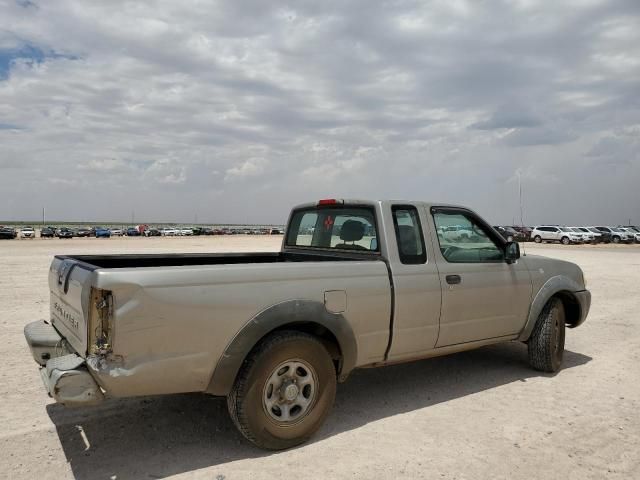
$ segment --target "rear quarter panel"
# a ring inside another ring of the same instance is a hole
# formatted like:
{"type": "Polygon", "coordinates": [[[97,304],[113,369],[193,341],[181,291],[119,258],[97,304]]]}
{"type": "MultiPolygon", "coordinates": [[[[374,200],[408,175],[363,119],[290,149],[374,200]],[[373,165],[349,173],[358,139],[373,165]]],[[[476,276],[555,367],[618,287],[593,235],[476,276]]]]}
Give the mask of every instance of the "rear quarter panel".
{"type": "Polygon", "coordinates": [[[323,302],[326,290],[345,290],[347,295],[347,310],[342,314],[352,329],[358,341],[358,365],[381,360],[387,345],[391,299],[388,276],[385,264],[379,260],[358,262],[313,262],[140,268],[96,270],[96,287],[113,291],[115,306],[114,311],[113,354],[109,360],[90,357],[88,364],[103,387],[113,396],[122,396],[201,391],[206,389],[218,360],[237,333],[255,316],[270,306],[289,300],[300,299],[323,302]]]}

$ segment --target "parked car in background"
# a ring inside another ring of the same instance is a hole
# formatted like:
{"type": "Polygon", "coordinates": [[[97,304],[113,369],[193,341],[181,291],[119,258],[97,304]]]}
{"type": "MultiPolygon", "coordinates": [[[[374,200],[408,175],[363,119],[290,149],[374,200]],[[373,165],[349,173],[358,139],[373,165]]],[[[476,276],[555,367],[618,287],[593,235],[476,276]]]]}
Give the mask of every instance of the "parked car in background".
{"type": "Polygon", "coordinates": [[[125,234],[127,236],[133,237],[135,236],[139,236],[141,235],[139,231],[134,227],[130,227],[126,229],[125,234]]]}
{"type": "Polygon", "coordinates": [[[270,234],[273,235],[282,235],[283,233],[282,229],[277,228],[273,228],[270,230],[270,234]]]}
{"type": "Polygon", "coordinates": [[[184,236],[190,236],[194,235],[193,229],[184,227],[179,229],[179,235],[184,236]]]}
{"type": "Polygon", "coordinates": [[[610,232],[598,230],[597,228],[593,226],[588,226],[590,227],[585,227],[586,229],[595,234],[599,234],[601,235],[600,240],[600,242],[608,244],[612,241],[610,232]]]}
{"type": "Polygon", "coordinates": [[[149,228],[144,231],[144,236],[149,237],[161,236],[161,232],[159,229],[155,228],[149,228]]]}
{"type": "Polygon", "coordinates": [[[568,228],[572,231],[574,232],[582,238],[582,243],[593,243],[594,237],[590,232],[584,232],[578,227],[566,227],[568,228]]]}
{"type": "Polygon", "coordinates": [[[90,237],[92,232],[90,228],[88,227],[79,227],[76,231],[76,236],[79,237],[90,237]]]}
{"type": "Polygon", "coordinates": [[[69,239],[73,238],[73,231],[67,227],[63,227],[59,229],[58,230],[56,234],[57,237],[63,239],[69,239]]]}
{"type": "Polygon", "coordinates": [[[177,229],[174,227],[166,227],[161,230],[161,235],[164,236],[174,236],[178,235],[178,229],[177,229]]]}
{"type": "Polygon", "coordinates": [[[33,239],[36,237],[36,233],[33,227],[29,226],[26,226],[20,229],[20,238],[23,239],[33,239]]]}
{"type": "Polygon", "coordinates": [[[40,232],[40,237],[43,238],[53,238],[55,235],[55,229],[52,227],[43,227],[40,232]]]}
{"type": "Polygon", "coordinates": [[[16,230],[10,227],[0,226],[0,239],[15,239],[16,237],[16,230]]]}
{"type": "Polygon", "coordinates": [[[114,228],[116,229],[110,229],[111,235],[112,236],[122,236],[124,232],[123,231],[123,230],[119,228],[114,228]]]}
{"type": "Polygon", "coordinates": [[[551,226],[538,226],[533,229],[531,234],[532,238],[536,243],[547,242],[559,242],[566,245],[573,243],[582,243],[582,236],[567,227],[551,226]]]}
{"type": "Polygon", "coordinates": [[[518,239],[521,235],[517,231],[511,227],[505,226],[494,226],[493,228],[497,230],[500,235],[506,240],[511,242],[512,241],[518,241],[518,239]]]}
{"type": "Polygon", "coordinates": [[[618,229],[623,231],[629,235],[633,240],[636,243],[640,243],[640,232],[639,232],[632,227],[618,227],[618,229]]]}
{"type": "Polygon", "coordinates": [[[512,228],[517,231],[520,235],[521,240],[517,240],[520,241],[531,241],[531,233],[533,229],[531,227],[523,226],[519,226],[514,225],[512,228]]]}
{"type": "Polygon", "coordinates": [[[110,238],[112,233],[109,229],[102,227],[95,227],[93,231],[95,233],[93,233],[96,238],[110,238]]]}
{"type": "Polygon", "coordinates": [[[585,234],[587,234],[591,236],[591,243],[596,244],[603,242],[603,236],[601,232],[589,230],[587,227],[574,227],[576,228],[581,232],[585,234]]]}
{"type": "Polygon", "coordinates": [[[605,226],[595,226],[596,229],[602,232],[606,232],[610,234],[611,242],[616,243],[631,243],[634,239],[626,232],[622,231],[618,228],[605,226]]]}

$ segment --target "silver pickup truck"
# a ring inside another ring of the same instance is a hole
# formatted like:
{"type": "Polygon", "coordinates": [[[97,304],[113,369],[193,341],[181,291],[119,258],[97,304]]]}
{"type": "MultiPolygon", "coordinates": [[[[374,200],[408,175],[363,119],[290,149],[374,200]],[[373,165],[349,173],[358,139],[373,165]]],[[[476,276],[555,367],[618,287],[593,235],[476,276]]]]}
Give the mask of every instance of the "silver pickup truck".
{"type": "Polygon", "coordinates": [[[267,449],[285,449],[307,440],[322,424],[333,404],[336,388],[355,368],[387,365],[462,351],[500,342],[519,341],[527,343],[529,364],[540,371],[555,372],[561,367],[566,327],[580,326],[588,314],[590,298],[581,269],[572,263],[530,255],[521,257],[518,243],[508,242],[472,210],[457,206],[400,201],[327,200],[296,206],[290,216],[280,253],[69,256],[55,256],[49,271],[50,317],[25,326],[25,335],[48,392],[57,402],[70,406],[95,404],[105,398],[195,392],[226,396],[231,417],[243,435],[254,444],[267,449]]]}

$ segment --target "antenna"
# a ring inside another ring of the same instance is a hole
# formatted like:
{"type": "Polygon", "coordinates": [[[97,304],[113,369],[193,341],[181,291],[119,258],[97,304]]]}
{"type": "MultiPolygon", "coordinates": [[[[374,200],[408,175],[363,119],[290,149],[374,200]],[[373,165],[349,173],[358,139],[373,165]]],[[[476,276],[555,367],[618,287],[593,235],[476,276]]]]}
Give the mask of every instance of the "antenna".
{"type": "MultiPolygon", "coordinates": [[[[523,216],[523,205],[522,192],[521,173],[519,168],[517,172],[518,176],[519,198],[520,215],[520,219],[521,227],[524,227],[523,216]]],[[[527,242],[523,242],[523,251],[523,255],[526,255],[525,245],[524,244],[527,242]]]]}

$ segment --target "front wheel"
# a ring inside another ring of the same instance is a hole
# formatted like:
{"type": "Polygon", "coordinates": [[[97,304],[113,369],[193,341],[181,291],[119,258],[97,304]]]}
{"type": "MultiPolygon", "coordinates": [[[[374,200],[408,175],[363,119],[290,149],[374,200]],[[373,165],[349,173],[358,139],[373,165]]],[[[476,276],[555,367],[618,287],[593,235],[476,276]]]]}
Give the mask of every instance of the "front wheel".
{"type": "Polygon", "coordinates": [[[613,243],[617,244],[620,243],[621,240],[620,237],[616,236],[615,235],[612,239],[613,243]]]}
{"type": "Polygon", "coordinates": [[[564,245],[569,245],[570,243],[570,239],[567,237],[562,237],[561,242],[564,245]]]}
{"type": "Polygon", "coordinates": [[[558,298],[554,298],[547,303],[540,314],[537,320],[532,333],[528,341],[528,357],[529,363],[534,369],[550,373],[558,372],[562,363],[565,339],[565,312],[562,302],[558,298]]]}
{"type": "Polygon", "coordinates": [[[536,243],[541,243],[542,241],[542,240],[541,236],[538,235],[534,237],[535,244],[536,243]]]}
{"type": "Polygon", "coordinates": [[[280,331],[266,338],[249,356],[240,371],[231,392],[227,398],[228,409],[233,422],[245,438],[260,448],[275,450],[290,448],[308,440],[322,425],[334,402],[336,390],[336,372],[331,358],[325,346],[314,336],[298,331],[280,331]]]}

